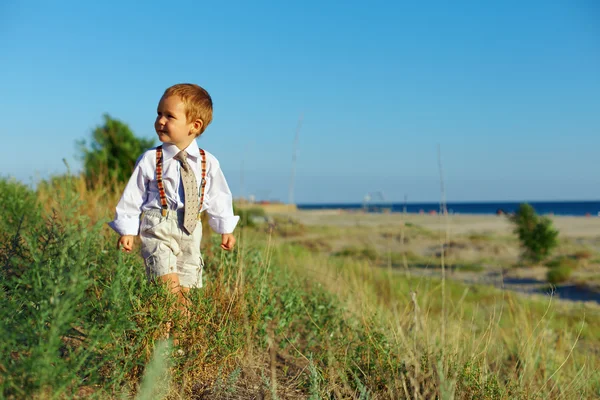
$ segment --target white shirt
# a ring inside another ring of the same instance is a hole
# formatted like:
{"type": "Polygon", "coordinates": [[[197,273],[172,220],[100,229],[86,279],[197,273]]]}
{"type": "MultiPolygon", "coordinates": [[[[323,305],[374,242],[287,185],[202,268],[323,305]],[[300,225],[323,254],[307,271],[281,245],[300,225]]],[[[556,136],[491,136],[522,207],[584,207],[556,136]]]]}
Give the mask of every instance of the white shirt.
{"type": "MultiPolygon", "coordinates": [[[[134,170],[116,208],[115,219],[108,225],[121,235],[139,235],[140,216],[142,212],[152,209],[161,209],[161,205],[156,176],[156,149],[152,149],[145,152],[138,160],[134,170]]],[[[210,152],[206,152],[206,182],[204,199],[201,212],[206,210],[209,217],[208,222],[212,229],[219,234],[232,233],[240,217],[233,215],[232,196],[218,161],[210,152]]],[[[163,182],[166,195],[168,208],[172,210],[184,210],[184,202],[183,187],[181,183],[180,168],[180,162],[173,158],[181,151],[174,144],[163,144],[163,182]]],[[[196,175],[199,191],[201,180],[201,157],[198,146],[195,140],[185,149],[188,154],[188,163],[196,175]]]]}

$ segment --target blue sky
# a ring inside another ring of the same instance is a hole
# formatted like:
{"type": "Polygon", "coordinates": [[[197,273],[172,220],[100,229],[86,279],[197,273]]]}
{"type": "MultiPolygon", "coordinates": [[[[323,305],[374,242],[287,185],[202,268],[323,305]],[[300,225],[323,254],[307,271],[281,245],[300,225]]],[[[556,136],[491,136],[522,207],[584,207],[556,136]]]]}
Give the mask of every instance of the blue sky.
{"type": "Polygon", "coordinates": [[[198,143],[219,158],[234,195],[288,201],[294,136],[300,115],[304,116],[298,142],[294,197],[297,202],[360,202],[368,192],[382,192],[388,201],[437,201],[441,197],[436,149],[439,144],[448,201],[600,199],[600,6],[593,0],[477,2],[319,1],[285,2],[149,2],[0,1],[0,48],[3,56],[0,78],[1,134],[5,149],[0,160],[1,173],[29,183],[66,170],[61,159],[66,158],[75,170],[80,169],[75,141],[88,138],[105,113],[127,122],[138,136],[155,137],[153,125],[157,102],[166,87],[179,82],[196,82],[210,91],[215,105],[214,120],[198,143]]]}

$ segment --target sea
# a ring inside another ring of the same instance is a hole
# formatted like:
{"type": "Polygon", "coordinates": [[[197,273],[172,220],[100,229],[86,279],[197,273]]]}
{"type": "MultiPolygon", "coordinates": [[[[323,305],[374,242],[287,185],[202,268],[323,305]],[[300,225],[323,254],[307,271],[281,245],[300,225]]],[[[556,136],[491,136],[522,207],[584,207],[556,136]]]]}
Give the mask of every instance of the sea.
{"type": "MultiPolygon", "coordinates": [[[[477,214],[481,215],[502,214],[514,213],[522,203],[529,203],[538,214],[547,215],[576,216],[600,216],[600,201],[532,201],[530,202],[448,202],[446,206],[449,213],[456,214],[477,214]]],[[[348,203],[306,204],[297,204],[298,209],[305,210],[336,209],[341,209],[351,211],[384,212],[400,212],[430,214],[438,213],[441,209],[440,203],[382,203],[378,204],[348,203]]]]}

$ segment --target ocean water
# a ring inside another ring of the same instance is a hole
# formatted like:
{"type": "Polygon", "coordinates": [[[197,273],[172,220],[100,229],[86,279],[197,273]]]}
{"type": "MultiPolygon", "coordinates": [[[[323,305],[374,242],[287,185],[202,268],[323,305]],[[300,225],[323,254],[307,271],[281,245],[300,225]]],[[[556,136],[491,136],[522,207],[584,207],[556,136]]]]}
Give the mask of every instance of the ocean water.
{"type": "MultiPolygon", "coordinates": [[[[374,204],[346,203],[331,203],[329,204],[298,204],[298,208],[307,210],[322,209],[332,209],[359,210],[363,209],[370,212],[384,212],[382,211],[417,213],[432,213],[440,211],[440,203],[394,203],[374,204]]],[[[555,202],[535,201],[527,203],[533,206],[537,213],[547,215],[582,216],[600,216],[600,201],[567,201],[555,202]]],[[[447,207],[449,213],[470,214],[478,214],[482,215],[491,214],[497,214],[500,210],[505,213],[511,213],[516,211],[522,202],[448,202],[447,207]]]]}

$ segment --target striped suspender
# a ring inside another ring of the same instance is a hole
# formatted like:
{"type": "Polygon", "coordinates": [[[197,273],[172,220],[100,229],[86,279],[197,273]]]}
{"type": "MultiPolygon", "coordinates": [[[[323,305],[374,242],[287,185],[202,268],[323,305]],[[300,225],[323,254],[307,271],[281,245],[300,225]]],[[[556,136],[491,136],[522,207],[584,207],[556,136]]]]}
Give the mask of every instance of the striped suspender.
{"type": "Polygon", "coordinates": [[[166,217],[168,208],[167,203],[162,176],[163,157],[162,156],[162,146],[158,146],[156,149],[156,167],[157,187],[158,187],[161,204],[161,208],[162,216],[166,217]]]}
{"type": "Polygon", "coordinates": [[[205,190],[206,180],[206,155],[204,150],[200,148],[201,160],[201,166],[202,170],[201,179],[201,191],[199,205],[199,219],[200,217],[200,211],[201,213],[203,203],[205,190]]]}
{"type": "MultiPolygon", "coordinates": [[[[157,187],[158,187],[161,205],[161,212],[163,216],[167,215],[168,206],[162,177],[163,162],[162,151],[162,146],[158,146],[156,149],[156,169],[157,187]]],[[[206,181],[206,154],[204,150],[200,148],[202,173],[201,174],[202,179],[201,182],[201,189],[199,205],[198,215],[199,219],[202,208],[204,197],[206,181]]]]}

